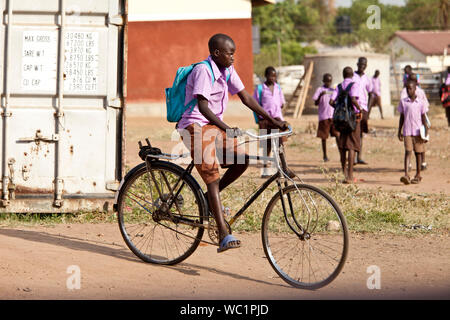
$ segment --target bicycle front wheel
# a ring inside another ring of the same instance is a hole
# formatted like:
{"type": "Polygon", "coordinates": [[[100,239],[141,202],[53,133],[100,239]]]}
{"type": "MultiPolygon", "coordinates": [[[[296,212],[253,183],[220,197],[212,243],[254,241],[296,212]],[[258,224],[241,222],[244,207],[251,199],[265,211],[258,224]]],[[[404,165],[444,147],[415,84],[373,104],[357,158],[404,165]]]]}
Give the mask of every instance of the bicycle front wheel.
{"type": "Polygon", "coordinates": [[[279,192],[272,198],[267,207],[263,218],[262,231],[262,240],[265,253],[271,265],[279,276],[286,282],[295,287],[305,289],[315,289],[325,286],[335,279],[344,266],[348,250],[348,232],[345,219],[338,206],[330,196],[319,188],[303,184],[286,186],[282,192],[282,197],[279,192]]]}
{"type": "Polygon", "coordinates": [[[153,161],[149,171],[144,163],[137,167],[134,172],[125,182],[119,193],[117,209],[118,213],[118,220],[121,233],[126,244],[133,253],[145,262],[160,264],[171,265],[181,262],[193,253],[201,240],[204,230],[202,223],[206,212],[205,201],[199,185],[191,175],[187,174],[181,179],[184,169],[172,163],[161,161],[153,161]]]}

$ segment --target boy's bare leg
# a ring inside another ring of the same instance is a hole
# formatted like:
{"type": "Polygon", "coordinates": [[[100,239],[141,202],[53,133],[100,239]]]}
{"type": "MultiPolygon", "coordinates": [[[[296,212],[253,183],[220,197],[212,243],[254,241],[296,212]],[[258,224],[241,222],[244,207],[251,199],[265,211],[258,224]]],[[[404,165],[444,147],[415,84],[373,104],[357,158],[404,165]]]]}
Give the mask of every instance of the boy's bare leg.
{"type": "Polygon", "coordinates": [[[327,156],[326,141],[326,139],[322,139],[322,147],[323,155],[323,159],[325,162],[329,160],[327,156]]]}
{"type": "Polygon", "coordinates": [[[348,151],[348,178],[349,182],[353,183],[353,167],[354,165],[355,151],[350,149],[348,151]]]}
{"type": "Polygon", "coordinates": [[[344,176],[344,180],[347,180],[346,163],[346,150],[340,149],[339,148],[340,155],[341,165],[344,176]]]}
{"type": "Polygon", "coordinates": [[[235,164],[230,167],[224,174],[219,183],[219,191],[221,191],[236,180],[237,179],[245,172],[248,167],[248,161],[245,162],[247,163],[241,164],[235,164]]]}
{"type": "Polygon", "coordinates": [[[415,152],[416,162],[416,173],[415,178],[421,178],[421,173],[422,157],[422,153],[419,153],[415,152]]]}
{"type": "Polygon", "coordinates": [[[228,231],[223,214],[219,191],[219,180],[217,180],[207,185],[207,191],[208,189],[207,195],[209,203],[210,208],[213,214],[218,227],[219,235],[219,243],[228,235],[228,231]]]}
{"type": "Polygon", "coordinates": [[[404,175],[408,177],[408,171],[410,160],[411,152],[409,151],[405,151],[404,164],[404,175]]]}

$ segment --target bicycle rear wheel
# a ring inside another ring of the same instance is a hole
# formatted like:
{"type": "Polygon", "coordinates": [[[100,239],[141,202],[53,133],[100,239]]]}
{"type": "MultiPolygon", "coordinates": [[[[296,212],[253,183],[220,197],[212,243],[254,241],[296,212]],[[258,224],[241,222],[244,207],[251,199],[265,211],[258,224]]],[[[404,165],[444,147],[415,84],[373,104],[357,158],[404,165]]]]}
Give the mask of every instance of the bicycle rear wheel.
{"type": "Polygon", "coordinates": [[[294,287],[306,289],[315,289],[325,286],[335,279],[344,266],[348,250],[348,232],[345,219],[338,206],[332,198],[321,189],[308,185],[300,184],[296,186],[292,184],[283,189],[283,197],[278,193],[272,198],[267,207],[263,218],[262,229],[262,240],[265,253],[271,265],[281,278],[294,287]]]}
{"type": "Polygon", "coordinates": [[[145,262],[169,265],[179,263],[191,255],[197,247],[203,235],[204,229],[201,225],[206,212],[204,196],[199,185],[189,173],[181,181],[180,178],[185,171],[177,165],[163,161],[152,161],[150,172],[144,163],[136,168],[134,173],[124,182],[119,194],[117,207],[119,227],[124,240],[132,252],[145,262]],[[173,199],[173,204],[169,207],[173,199]]]}

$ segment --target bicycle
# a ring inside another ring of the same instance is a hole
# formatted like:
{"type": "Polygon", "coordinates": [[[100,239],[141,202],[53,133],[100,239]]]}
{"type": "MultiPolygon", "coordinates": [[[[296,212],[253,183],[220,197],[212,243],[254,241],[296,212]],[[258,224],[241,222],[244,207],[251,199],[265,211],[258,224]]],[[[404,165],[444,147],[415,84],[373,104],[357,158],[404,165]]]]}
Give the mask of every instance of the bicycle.
{"type": "MultiPolygon", "coordinates": [[[[293,134],[291,126],[288,131],[259,136],[246,131],[246,135],[256,140],[249,140],[244,143],[265,139],[272,139],[273,157],[253,156],[248,157],[259,160],[269,160],[275,162],[278,171],[262,184],[227,223],[230,234],[231,227],[244,212],[261,194],[269,185],[276,181],[278,190],[267,205],[262,220],[261,236],[265,254],[276,273],[286,282],[296,288],[317,289],[327,285],[336,278],[344,266],[348,251],[349,242],[347,226],[345,218],[336,202],[324,191],[317,187],[305,184],[298,176],[291,178],[285,173],[287,168],[283,147],[277,143],[277,138],[293,134]],[[296,177],[300,182],[293,181],[296,177]]],[[[131,169],[123,179],[117,192],[114,208],[117,212],[120,231],[125,242],[131,251],[144,262],[166,265],[173,265],[181,262],[191,255],[201,242],[218,246],[218,230],[200,185],[191,174],[194,167],[193,160],[185,169],[169,161],[189,156],[189,153],[177,155],[163,153],[159,148],[152,147],[147,138],[147,146],[139,142],[139,155],[144,162],[131,169]],[[210,241],[202,239],[206,229],[210,241]]]]}

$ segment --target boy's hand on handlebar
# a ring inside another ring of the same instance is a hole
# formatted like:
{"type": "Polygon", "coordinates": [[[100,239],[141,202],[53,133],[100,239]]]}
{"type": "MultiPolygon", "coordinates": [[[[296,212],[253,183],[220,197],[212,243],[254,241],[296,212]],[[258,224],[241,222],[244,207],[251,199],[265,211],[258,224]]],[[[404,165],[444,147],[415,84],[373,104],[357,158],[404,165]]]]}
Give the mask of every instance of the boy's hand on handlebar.
{"type": "Polygon", "coordinates": [[[285,131],[289,129],[289,123],[287,121],[283,121],[275,119],[274,118],[274,123],[281,131],[285,131]]]}

